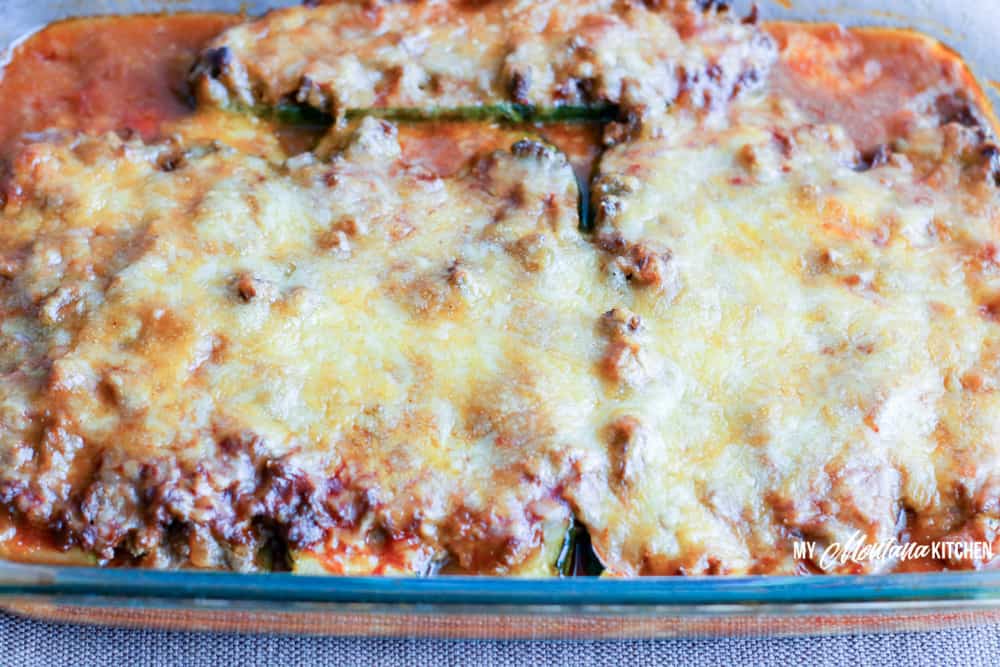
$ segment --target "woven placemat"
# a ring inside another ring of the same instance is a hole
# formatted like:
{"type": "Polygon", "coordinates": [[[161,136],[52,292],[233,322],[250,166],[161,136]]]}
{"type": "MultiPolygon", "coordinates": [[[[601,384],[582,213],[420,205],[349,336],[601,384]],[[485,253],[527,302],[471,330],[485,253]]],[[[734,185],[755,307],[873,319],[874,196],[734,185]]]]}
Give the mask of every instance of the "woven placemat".
{"type": "Polygon", "coordinates": [[[0,665],[15,667],[73,665],[184,665],[192,667],[220,667],[224,665],[279,665],[286,667],[321,665],[476,665],[625,665],[629,667],[683,665],[779,665],[786,667],[805,665],[832,665],[858,667],[865,665],[933,665],[943,667],[958,665],[996,665],[1000,659],[1000,624],[933,632],[767,639],[596,641],[518,641],[386,639],[350,639],[264,635],[243,635],[90,627],[43,622],[0,614],[0,665]]]}

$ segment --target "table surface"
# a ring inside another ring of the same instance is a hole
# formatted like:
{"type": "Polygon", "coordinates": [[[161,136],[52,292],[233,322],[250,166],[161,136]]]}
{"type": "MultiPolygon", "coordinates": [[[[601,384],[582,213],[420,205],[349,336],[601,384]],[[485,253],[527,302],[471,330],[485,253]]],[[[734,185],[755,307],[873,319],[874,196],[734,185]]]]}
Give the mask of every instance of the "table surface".
{"type": "Polygon", "coordinates": [[[623,641],[484,641],[397,639],[372,640],[262,635],[226,635],[201,633],[131,630],[52,624],[0,614],[0,665],[12,667],[74,665],[185,665],[189,667],[278,664],[284,667],[307,665],[476,665],[573,665],[604,664],[640,667],[645,665],[694,667],[698,665],[832,665],[856,667],[885,664],[910,666],[995,665],[1000,661],[1000,626],[986,626],[940,632],[769,639],[623,641]]]}

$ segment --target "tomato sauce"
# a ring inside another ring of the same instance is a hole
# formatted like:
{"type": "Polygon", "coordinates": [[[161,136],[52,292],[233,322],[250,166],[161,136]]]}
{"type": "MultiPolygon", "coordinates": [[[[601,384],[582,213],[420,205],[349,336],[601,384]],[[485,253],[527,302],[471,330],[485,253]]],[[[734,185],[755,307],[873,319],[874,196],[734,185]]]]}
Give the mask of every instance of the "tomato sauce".
{"type": "Polygon", "coordinates": [[[780,60],[772,75],[772,84],[778,93],[787,95],[818,120],[842,125],[863,152],[906,135],[916,119],[911,107],[916,103],[935,105],[944,118],[971,124],[973,108],[993,127],[998,127],[986,97],[961,57],[937,41],[913,31],[885,28],[844,28],[838,25],[775,22],[766,24],[767,31],[778,41],[780,60]],[[934,91],[937,99],[917,100],[928,91],[934,91]]]}
{"type": "Polygon", "coordinates": [[[239,16],[216,14],[179,14],[170,16],[107,17],[70,20],[51,25],[27,39],[16,48],[0,80],[0,154],[9,153],[22,135],[49,129],[80,130],[91,132],[132,131],[147,139],[155,138],[164,122],[178,119],[192,112],[193,106],[186,83],[187,73],[204,44],[225,28],[240,20],[239,16]]]}

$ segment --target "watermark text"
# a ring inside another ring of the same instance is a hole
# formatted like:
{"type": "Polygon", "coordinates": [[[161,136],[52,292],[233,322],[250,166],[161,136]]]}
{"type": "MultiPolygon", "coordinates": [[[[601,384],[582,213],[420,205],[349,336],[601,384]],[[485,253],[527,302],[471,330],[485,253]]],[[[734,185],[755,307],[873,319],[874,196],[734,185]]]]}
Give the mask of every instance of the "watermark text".
{"type": "Polygon", "coordinates": [[[832,542],[823,547],[816,542],[802,540],[793,542],[793,556],[799,560],[809,560],[826,570],[851,563],[860,564],[881,561],[935,560],[940,561],[960,561],[967,560],[985,562],[993,559],[992,543],[985,541],[969,541],[945,540],[926,543],[900,543],[894,539],[877,542],[868,542],[861,532],[857,531],[844,542],[832,542]]]}

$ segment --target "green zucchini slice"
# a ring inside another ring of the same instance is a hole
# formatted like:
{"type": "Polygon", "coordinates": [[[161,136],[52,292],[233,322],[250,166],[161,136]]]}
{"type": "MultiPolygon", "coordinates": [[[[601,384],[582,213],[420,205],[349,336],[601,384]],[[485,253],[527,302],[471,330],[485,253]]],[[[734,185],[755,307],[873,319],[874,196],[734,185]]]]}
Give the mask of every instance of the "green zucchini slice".
{"type": "MultiPolygon", "coordinates": [[[[384,108],[348,109],[343,116],[349,121],[371,116],[397,122],[460,121],[481,122],[500,122],[510,124],[537,122],[551,123],[560,122],[605,122],[615,119],[617,112],[612,105],[586,106],[570,105],[548,108],[502,102],[495,104],[450,108],[384,108]]],[[[250,113],[262,118],[292,125],[332,125],[336,120],[332,115],[305,105],[289,102],[284,102],[274,106],[230,104],[230,110],[240,113],[250,113]]]]}

